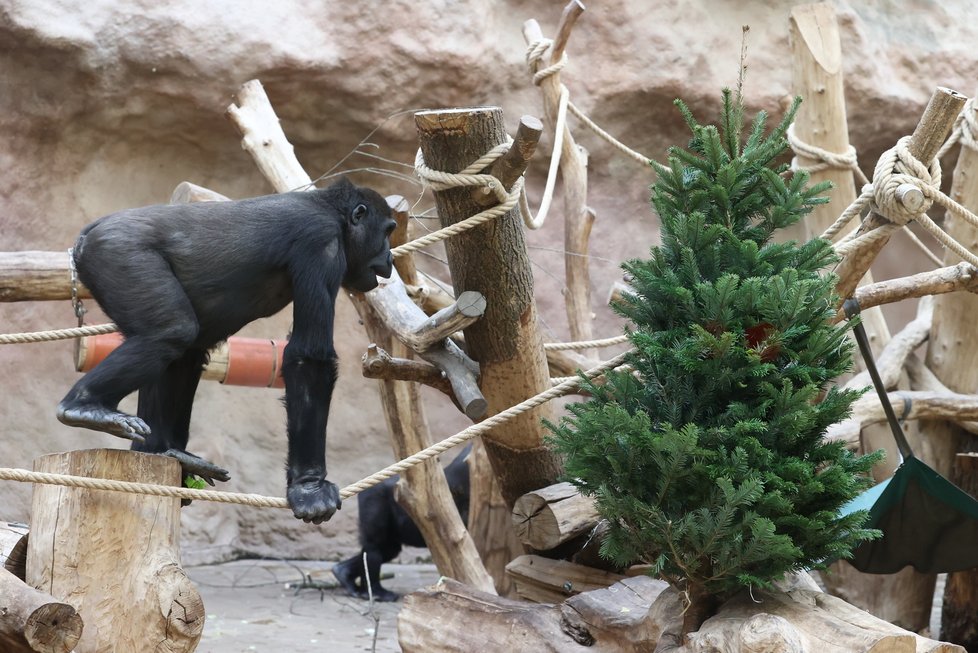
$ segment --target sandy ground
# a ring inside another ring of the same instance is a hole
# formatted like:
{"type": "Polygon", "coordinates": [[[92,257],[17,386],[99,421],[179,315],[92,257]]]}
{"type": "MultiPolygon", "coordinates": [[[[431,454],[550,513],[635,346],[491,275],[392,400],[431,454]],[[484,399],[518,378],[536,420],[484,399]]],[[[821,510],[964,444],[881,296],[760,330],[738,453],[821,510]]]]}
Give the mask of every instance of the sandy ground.
{"type": "MultiPolygon", "coordinates": [[[[397,652],[396,617],[401,603],[374,603],[373,613],[378,619],[376,648],[373,648],[375,620],[368,602],[349,597],[335,585],[330,562],[266,560],[239,560],[222,564],[190,567],[186,570],[202,595],[206,611],[206,621],[198,653],[280,652],[293,653],[321,652],[342,653],[374,650],[380,653],[397,652]],[[295,584],[302,582],[304,577],[329,589],[296,588],[295,584]]],[[[384,588],[403,594],[436,582],[438,574],[433,564],[388,564],[383,567],[384,574],[394,574],[391,578],[383,580],[384,588]]]]}

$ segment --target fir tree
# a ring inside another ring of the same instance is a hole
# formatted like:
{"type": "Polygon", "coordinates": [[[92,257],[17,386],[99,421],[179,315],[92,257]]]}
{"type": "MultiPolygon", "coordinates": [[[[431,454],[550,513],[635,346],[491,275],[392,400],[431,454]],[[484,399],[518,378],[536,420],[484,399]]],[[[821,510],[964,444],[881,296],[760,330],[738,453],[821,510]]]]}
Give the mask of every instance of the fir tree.
{"type": "Polygon", "coordinates": [[[685,104],[676,102],[693,134],[688,149],[670,148],[667,167],[653,162],[658,175],[651,198],[662,224],[662,246],[652,248],[650,259],[626,262],[633,289],[615,309],[632,323],[627,330],[635,350],[629,360],[634,372],[613,372],[603,384],[586,383],[591,400],[569,406],[570,415],[551,428],[553,443],[564,456],[568,478],[595,501],[611,526],[601,554],[625,566],[640,560],[681,592],[688,604],[682,634],[694,631],[722,600],[747,585],[765,587],[788,572],[820,566],[847,555],[857,543],[877,533],[862,528],[864,512],[840,518],[838,509],[867,486],[866,474],[879,455],[855,456],[842,443],[824,441],[825,428],[845,417],[858,393],[827,386],[851,365],[851,346],[844,326],[830,323],[838,304],[832,275],[819,273],[836,260],[829,242],[816,239],[803,244],[771,242],[774,232],[797,222],[820,202],[827,183],[807,187],[808,175],[799,171],[784,180],[775,159],[787,148],[784,137],[800,99],[767,137],[764,113],[758,114],[744,143],[742,103],[725,90],[719,126],[698,124],[685,104]]]}

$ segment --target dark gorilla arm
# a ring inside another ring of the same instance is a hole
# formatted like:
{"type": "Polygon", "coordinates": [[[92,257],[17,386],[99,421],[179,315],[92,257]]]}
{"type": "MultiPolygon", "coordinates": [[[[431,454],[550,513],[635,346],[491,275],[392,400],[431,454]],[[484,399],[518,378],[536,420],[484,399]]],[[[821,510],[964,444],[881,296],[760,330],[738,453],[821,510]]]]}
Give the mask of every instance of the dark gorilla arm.
{"type": "MultiPolygon", "coordinates": [[[[294,300],[293,331],[284,353],[283,376],[285,382],[288,444],[287,471],[287,499],[296,517],[317,524],[331,517],[340,506],[339,492],[336,485],[326,480],[325,443],[331,399],[338,373],[336,352],[333,347],[333,327],[336,295],[341,281],[339,275],[322,274],[318,269],[316,274],[310,274],[299,265],[293,273],[294,300]]],[[[335,240],[322,252],[304,252],[307,257],[338,255],[338,244],[335,240]]]]}

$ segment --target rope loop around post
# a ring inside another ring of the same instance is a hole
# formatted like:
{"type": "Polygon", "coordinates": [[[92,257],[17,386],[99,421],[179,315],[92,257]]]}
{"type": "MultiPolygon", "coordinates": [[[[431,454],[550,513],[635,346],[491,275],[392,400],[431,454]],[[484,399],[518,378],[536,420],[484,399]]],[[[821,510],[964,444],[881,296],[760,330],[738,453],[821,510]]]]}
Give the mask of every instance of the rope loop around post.
{"type": "Polygon", "coordinates": [[[796,154],[819,162],[808,166],[802,166],[798,164],[797,156],[791,160],[791,170],[805,170],[809,172],[815,172],[830,169],[852,170],[862,184],[868,184],[869,180],[859,167],[857,152],[854,146],[850,145],[845,153],[836,153],[808,143],[800,139],[795,132],[795,123],[792,123],[787,130],[786,135],[790,148],[796,154]]]}

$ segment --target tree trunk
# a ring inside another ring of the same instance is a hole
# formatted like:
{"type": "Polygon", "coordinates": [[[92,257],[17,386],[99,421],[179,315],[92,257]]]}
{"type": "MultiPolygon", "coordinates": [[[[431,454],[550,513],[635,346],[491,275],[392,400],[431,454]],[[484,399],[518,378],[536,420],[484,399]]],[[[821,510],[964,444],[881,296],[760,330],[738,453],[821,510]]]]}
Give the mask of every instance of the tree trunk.
{"type": "MultiPolygon", "coordinates": [[[[547,362],[538,325],[532,278],[519,209],[514,209],[501,217],[445,241],[455,294],[474,289],[488,300],[485,317],[464,330],[468,352],[481,366],[480,385],[489,404],[489,415],[497,413],[550,387],[547,362]]],[[[552,484],[561,470],[559,458],[543,445],[542,418],[555,420],[556,411],[547,403],[494,429],[483,438],[505,502],[511,508],[518,497],[529,491],[552,484]]],[[[429,168],[448,172],[459,172],[504,140],[503,117],[499,107],[419,112],[416,118],[422,152],[429,168]]],[[[474,200],[469,186],[435,192],[435,199],[442,226],[454,224],[483,210],[474,200]]]]}
{"type": "Polygon", "coordinates": [[[469,459],[470,467],[470,503],[468,527],[484,565],[493,578],[499,596],[515,597],[516,588],[512,578],[506,571],[508,562],[524,553],[524,548],[518,539],[512,525],[511,512],[502,498],[497,477],[493,472],[485,447],[481,439],[476,439],[469,459]]]}
{"type": "MultiPolygon", "coordinates": [[[[146,651],[173,653],[194,651],[204,628],[204,606],[197,591],[179,565],[180,499],[37,484],[33,490],[31,531],[28,543],[27,583],[75,607],[87,625],[76,652],[142,653],[146,651]]],[[[35,471],[176,486],[182,481],[178,461],[164,456],[124,450],[97,449],[46,455],[35,461],[35,471]]]]}
{"type": "MultiPolygon", "coordinates": [[[[927,366],[952,392],[973,393],[978,385],[978,344],[974,337],[975,324],[978,319],[978,295],[971,293],[951,293],[935,297],[934,316],[926,357],[927,366]]],[[[944,601],[951,601],[944,614],[952,621],[947,626],[950,640],[978,648],[978,599],[974,584],[978,576],[974,570],[949,574],[944,601]]],[[[957,452],[974,449],[974,439],[961,427],[950,421],[926,422],[926,433],[932,444],[928,456],[922,456],[939,473],[949,478],[956,475],[955,460],[957,452]]],[[[978,170],[978,153],[967,147],[961,147],[949,196],[972,211],[978,210],[978,186],[974,183],[978,170]]],[[[978,229],[948,212],[943,225],[948,234],[970,251],[978,251],[978,229]]],[[[974,461],[969,458],[960,458],[960,479],[966,483],[965,490],[975,495],[974,461]]],[[[961,261],[957,255],[948,250],[944,257],[945,265],[953,265],[961,261]]],[[[975,111],[974,104],[964,110],[975,111]]],[[[966,122],[962,127],[969,130],[966,122]]]]}
{"type": "MultiPolygon", "coordinates": [[[[962,645],[970,651],[978,651],[978,568],[948,574],[944,594],[940,634],[943,639],[962,645]]],[[[978,498],[978,453],[957,454],[953,480],[958,487],[967,492],[973,497],[978,498]]]]}

